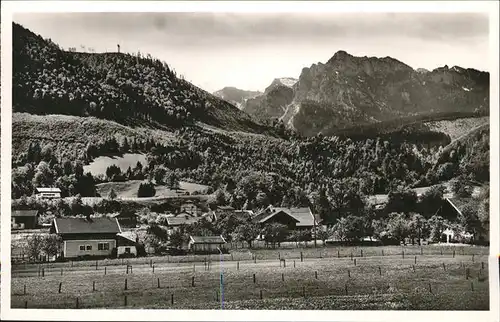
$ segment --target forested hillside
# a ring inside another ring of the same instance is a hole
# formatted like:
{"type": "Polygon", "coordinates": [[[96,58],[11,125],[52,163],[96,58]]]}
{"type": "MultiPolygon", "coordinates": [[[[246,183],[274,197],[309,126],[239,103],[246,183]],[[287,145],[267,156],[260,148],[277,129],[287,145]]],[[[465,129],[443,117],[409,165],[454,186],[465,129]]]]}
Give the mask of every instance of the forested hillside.
{"type": "Polygon", "coordinates": [[[179,77],[166,63],[143,54],[132,55],[117,53],[81,53],[65,51],[49,40],[44,39],[14,22],[13,27],[13,111],[18,112],[27,112],[33,114],[63,114],[81,116],[93,116],[132,125],[153,124],[177,128],[197,122],[205,123],[223,128],[256,132],[267,131],[265,127],[258,124],[248,115],[229,103],[206,92],[179,77]]]}

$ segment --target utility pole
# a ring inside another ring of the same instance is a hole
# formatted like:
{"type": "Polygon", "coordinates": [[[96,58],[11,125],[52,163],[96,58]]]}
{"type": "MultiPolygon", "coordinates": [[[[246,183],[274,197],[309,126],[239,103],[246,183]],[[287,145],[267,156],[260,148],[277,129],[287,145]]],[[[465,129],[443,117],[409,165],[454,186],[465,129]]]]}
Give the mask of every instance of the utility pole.
{"type": "Polygon", "coordinates": [[[118,53],[120,53],[120,46],[118,43],[117,46],[118,53]]]}

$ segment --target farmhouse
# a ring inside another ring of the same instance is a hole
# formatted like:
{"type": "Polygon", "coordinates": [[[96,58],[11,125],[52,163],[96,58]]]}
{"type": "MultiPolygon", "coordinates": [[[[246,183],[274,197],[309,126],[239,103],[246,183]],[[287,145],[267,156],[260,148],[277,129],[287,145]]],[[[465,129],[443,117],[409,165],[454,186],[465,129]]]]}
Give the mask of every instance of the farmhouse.
{"type": "Polygon", "coordinates": [[[198,210],[198,209],[196,205],[193,201],[189,200],[181,204],[179,211],[180,209],[180,213],[184,213],[197,214],[198,210]]]}
{"type": "Polygon", "coordinates": [[[185,225],[189,225],[199,221],[202,217],[194,217],[190,215],[177,215],[179,216],[168,217],[166,218],[167,222],[167,228],[169,233],[171,233],[179,228],[180,226],[185,225]]]}
{"type": "Polygon", "coordinates": [[[11,229],[33,229],[37,228],[38,224],[38,217],[39,215],[38,210],[13,210],[11,214],[11,229]]]}
{"type": "Polygon", "coordinates": [[[309,207],[301,208],[281,208],[270,206],[253,218],[253,221],[262,225],[275,222],[283,224],[287,226],[290,230],[305,229],[311,229],[315,226],[319,226],[320,221],[318,217],[313,215],[309,207]]]}
{"type": "Polygon", "coordinates": [[[104,217],[98,218],[87,218],[55,218],[50,229],[50,233],[58,234],[62,239],[63,244],[61,257],[66,258],[72,258],[92,256],[106,257],[111,255],[113,251],[117,246],[117,234],[122,232],[117,219],[112,219],[104,217]]]}
{"type": "Polygon", "coordinates": [[[138,242],[130,237],[122,233],[118,233],[116,236],[117,254],[118,257],[129,256],[137,256],[137,248],[138,242]]]}
{"type": "MultiPolygon", "coordinates": [[[[443,203],[441,207],[437,210],[436,215],[440,216],[446,219],[455,220],[462,215],[462,212],[467,205],[469,205],[476,209],[479,205],[477,200],[473,198],[445,198],[443,203]]],[[[446,236],[444,239],[448,242],[452,241],[458,237],[467,238],[473,237],[471,235],[464,232],[458,234],[449,229],[442,233],[446,236]]],[[[477,233],[476,240],[488,242],[489,240],[489,231],[483,232],[482,231],[477,233]]]]}
{"type": "Polygon", "coordinates": [[[61,198],[61,190],[58,188],[51,188],[41,187],[37,187],[36,190],[36,198],[43,199],[48,199],[61,198]]]}
{"type": "Polygon", "coordinates": [[[219,249],[224,252],[225,250],[225,246],[226,242],[222,236],[190,236],[190,239],[188,245],[189,250],[195,253],[212,253],[219,252],[219,249]]]}
{"type": "Polygon", "coordinates": [[[131,211],[125,211],[119,213],[114,216],[118,221],[121,227],[131,228],[135,228],[137,225],[138,219],[137,221],[138,215],[131,211]]]}

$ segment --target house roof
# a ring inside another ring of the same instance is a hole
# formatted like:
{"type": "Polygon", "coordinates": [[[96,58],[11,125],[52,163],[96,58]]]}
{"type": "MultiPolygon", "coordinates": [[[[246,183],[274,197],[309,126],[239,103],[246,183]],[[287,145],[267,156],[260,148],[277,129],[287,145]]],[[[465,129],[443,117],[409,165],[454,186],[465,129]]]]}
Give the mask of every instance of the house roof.
{"type": "Polygon", "coordinates": [[[140,216],[136,214],[131,212],[126,212],[128,213],[120,213],[113,215],[114,218],[127,217],[136,217],[140,216]]]}
{"type": "Polygon", "coordinates": [[[186,219],[186,216],[176,216],[174,217],[167,217],[167,224],[170,226],[179,226],[183,224],[184,224],[188,225],[196,222],[200,220],[200,217],[196,217],[188,216],[186,219]]]}
{"type": "Polygon", "coordinates": [[[282,208],[268,207],[262,212],[256,216],[253,220],[260,223],[263,223],[279,213],[282,212],[288,215],[296,221],[296,226],[300,227],[303,226],[314,226],[314,220],[315,218],[318,225],[319,219],[314,217],[309,207],[293,208],[282,208]]]}
{"type": "Polygon", "coordinates": [[[226,242],[222,236],[190,236],[191,241],[196,244],[219,244],[226,243],[226,242]]]}
{"type": "Polygon", "coordinates": [[[121,233],[121,229],[117,220],[105,217],[101,217],[99,218],[92,218],[89,220],[85,218],[55,218],[53,222],[55,228],[55,232],[59,234],[84,234],[107,233],[121,233]]]}
{"type": "Polygon", "coordinates": [[[128,236],[122,233],[118,233],[117,236],[117,238],[119,238],[123,240],[123,241],[127,243],[134,244],[135,246],[136,242],[135,239],[130,236],[128,236]]]}
{"type": "Polygon", "coordinates": [[[14,210],[11,212],[11,216],[14,217],[34,217],[38,214],[38,210],[14,210]]]}
{"type": "Polygon", "coordinates": [[[478,202],[478,201],[473,198],[444,198],[460,213],[461,213],[466,205],[471,204],[472,206],[476,206],[478,202]]]}
{"type": "Polygon", "coordinates": [[[235,210],[233,207],[229,206],[218,206],[217,209],[222,210],[235,210]]]}
{"type": "Polygon", "coordinates": [[[42,193],[46,192],[51,193],[61,193],[61,190],[58,188],[41,187],[37,187],[36,190],[37,192],[42,193]]]}

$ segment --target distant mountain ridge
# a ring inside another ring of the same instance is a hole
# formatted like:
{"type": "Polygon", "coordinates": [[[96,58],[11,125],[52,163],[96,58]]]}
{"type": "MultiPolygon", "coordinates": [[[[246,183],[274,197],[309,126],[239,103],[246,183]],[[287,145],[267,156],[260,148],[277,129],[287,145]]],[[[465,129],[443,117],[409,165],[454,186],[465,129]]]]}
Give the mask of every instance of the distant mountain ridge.
{"type": "Polygon", "coordinates": [[[319,133],[330,135],[342,129],[364,124],[371,124],[399,118],[442,113],[461,112],[467,113],[476,112],[482,115],[489,112],[489,73],[457,66],[450,68],[446,66],[429,71],[422,68],[416,70],[399,60],[389,57],[357,57],[340,50],[325,63],[314,64],[303,69],[297,81],[288,84],[275,80],[266,90],[263,95],[247,101],[243,108],[244,112],[264,120],[279,119],[302,135],[311,136],[319,133]]]}
{"type": "Polygon", "coordinates": [[[216,96],[236,106],[240,109],[242,109],[242,105],[246,102],[246,100],[264,94],[259,91],[252,91],[242,90],[235,87],[224,87],[224,88],[213,93],[216,96]]]}

